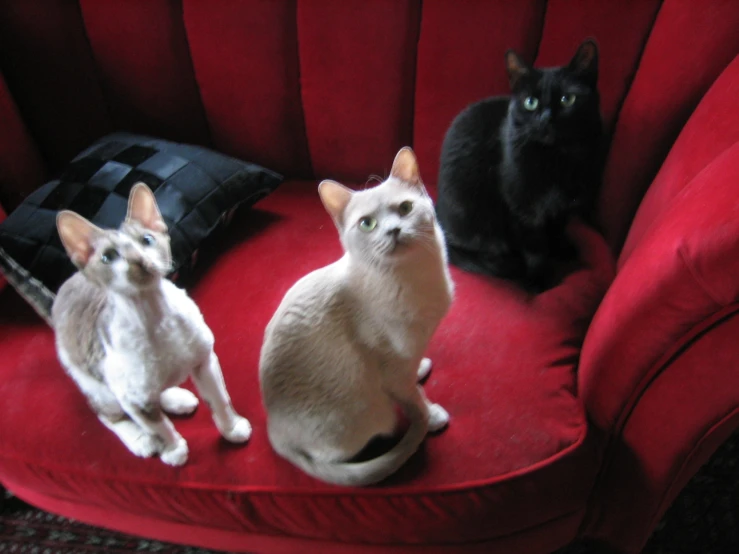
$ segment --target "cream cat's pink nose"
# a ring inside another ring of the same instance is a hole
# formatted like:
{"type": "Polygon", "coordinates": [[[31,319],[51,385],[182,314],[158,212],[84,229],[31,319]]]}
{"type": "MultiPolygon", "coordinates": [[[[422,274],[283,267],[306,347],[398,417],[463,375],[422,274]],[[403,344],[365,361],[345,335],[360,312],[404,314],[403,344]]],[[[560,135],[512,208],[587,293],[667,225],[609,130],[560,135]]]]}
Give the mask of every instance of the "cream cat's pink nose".
{"type": "Polygon", "coordinates": [[[129,277],[135,282],[140,282],[148,279],[153,276],[155,272],[153,268],[143,260],[129,260],[129,277]]]}

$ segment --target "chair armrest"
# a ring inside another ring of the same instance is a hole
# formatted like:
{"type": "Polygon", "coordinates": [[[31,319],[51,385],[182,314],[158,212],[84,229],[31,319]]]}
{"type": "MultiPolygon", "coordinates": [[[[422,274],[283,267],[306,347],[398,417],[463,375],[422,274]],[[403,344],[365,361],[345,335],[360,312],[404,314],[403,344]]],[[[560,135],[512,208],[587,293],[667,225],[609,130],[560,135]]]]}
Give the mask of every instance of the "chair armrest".
{"type": "MultiPolygon", "coordinates": [[[[733,311],[739,298],[739,141],[704,168],[675,198],[624,263],[595,315],[584,342],[578,375],[580,391],[591,419],[603,430],[617,432],[636,402],[658,373],[667,369],[671,361],[698,336],[724,315],[733,311]]],[[[725,376],[739,390],[739,380],[733,372],[725,376]]]]}
{"type": "Polygon", "coordinates": [[[739,220],[739,141],[712,161],[673,198],[623,264],[591,323],[582,350],[578,377],[580,394],[597,432],[603,433],[606,445],[604,459],[585,525],[585,534],[614,542],[625,552],[639,552],[662,513],[695,471],[739,424],[739,220]]]}

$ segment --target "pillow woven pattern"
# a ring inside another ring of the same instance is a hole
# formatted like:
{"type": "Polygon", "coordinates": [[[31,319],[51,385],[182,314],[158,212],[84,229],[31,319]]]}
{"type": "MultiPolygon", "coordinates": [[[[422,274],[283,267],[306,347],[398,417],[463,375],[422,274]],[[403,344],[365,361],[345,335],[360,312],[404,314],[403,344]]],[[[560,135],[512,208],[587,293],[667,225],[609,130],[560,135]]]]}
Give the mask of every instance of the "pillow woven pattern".
{"type": "Polygon", "coordinates": [[[129,192],[136,182],[145,182],[152,190],[170,232],[174,273],[191,266],[196,252],[202,241],[229,217],[235,208],[242,204],[251,205],[274,190],[282,180],[281,176],[260,166],[235,159],[201,147],[182,144],[126,133],[114,133],[98,141],[75,158],[58,178],[37,189],[0,224],[0,268],[14,287],[43,315],[48,315],[56,290],[77,270],[67,256],[56,229],[56,215],[61,210],[70,209],[102,228],[117,228],[125,217],[129,192]]]}

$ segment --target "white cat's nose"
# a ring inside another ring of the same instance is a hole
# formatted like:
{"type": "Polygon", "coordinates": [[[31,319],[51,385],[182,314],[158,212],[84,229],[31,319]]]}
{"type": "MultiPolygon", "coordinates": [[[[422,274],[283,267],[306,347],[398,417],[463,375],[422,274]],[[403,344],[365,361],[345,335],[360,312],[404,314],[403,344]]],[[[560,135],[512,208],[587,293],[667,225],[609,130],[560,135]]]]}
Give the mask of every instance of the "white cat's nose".
{"type": "Polygon", "coordinates": [[[387,233],[389,235],[396,239],[399,237],[401,230],[399,227],[395,227],[388,230],[387,233]]]}

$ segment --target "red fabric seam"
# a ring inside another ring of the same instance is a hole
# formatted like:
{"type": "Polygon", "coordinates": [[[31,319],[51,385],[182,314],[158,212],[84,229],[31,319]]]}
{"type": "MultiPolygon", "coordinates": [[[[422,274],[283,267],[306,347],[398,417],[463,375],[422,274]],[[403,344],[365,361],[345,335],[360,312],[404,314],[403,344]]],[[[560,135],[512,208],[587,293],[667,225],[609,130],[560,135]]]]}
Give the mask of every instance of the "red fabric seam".
{"type": "MultiPolygon", "coordinates": [[[[411,487],[390,492],[386,490],[364,489],[353,488],[342,490],[323,489],[311,490],[292,490],[285,488],[264,488],[260,487],[219,485],[181,482],[169,484],[157,483],[141,480],[134,480],[126,479],[126,483],[159,488],[174,488],[181,489],[187,487],[193,490],[207,490],[213,492],[264,494],[272,496],[330,496],[343,497],[372,496],[397,497],[410,495],[416,498],[420,497],[418,490],[411,487]]],[[[445,494],[452,494],[464,492],[469,488],[492,487],[515,478],[523,477],[563,458],[578,450],[585,441],[587,436],[587,426],[584,426],[586,432],[581,434],[577,441],[554,455],[522,469],[499,475],[491,479],[454,484],[427,490],[425,496],[445,494]]],[[[32,470],[50,472],[59,471],[69,475],[75,475],[90,479],[91,474],[87,471],[57,467],[40,466],[18,456],[2,454],[3,458],[24,464],[32,470]]],[[[115,476],[98,475],[93,479],[116,480],[115,476]]]]}

